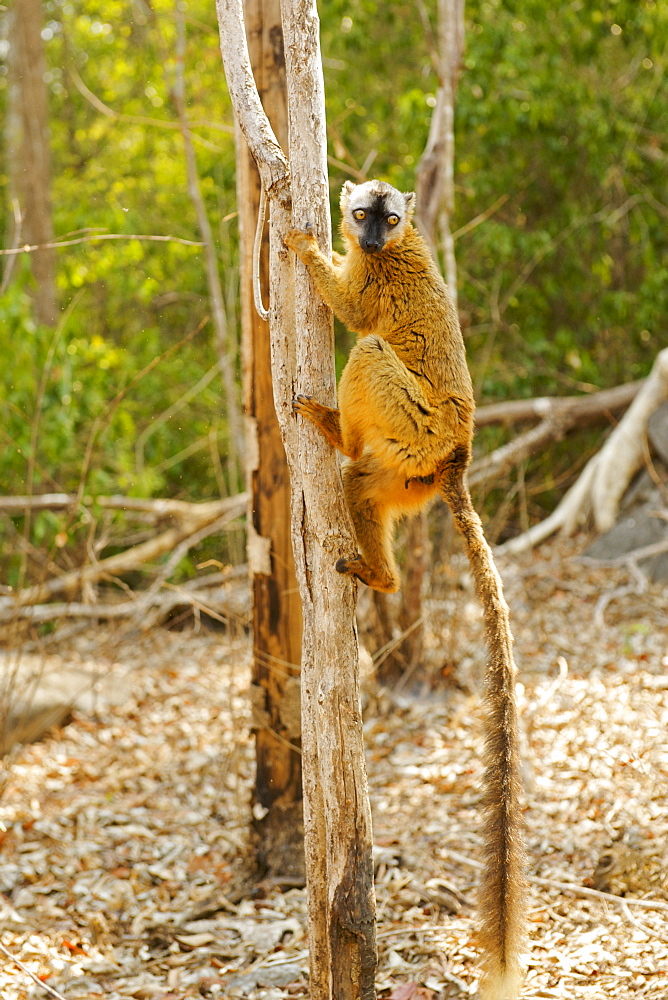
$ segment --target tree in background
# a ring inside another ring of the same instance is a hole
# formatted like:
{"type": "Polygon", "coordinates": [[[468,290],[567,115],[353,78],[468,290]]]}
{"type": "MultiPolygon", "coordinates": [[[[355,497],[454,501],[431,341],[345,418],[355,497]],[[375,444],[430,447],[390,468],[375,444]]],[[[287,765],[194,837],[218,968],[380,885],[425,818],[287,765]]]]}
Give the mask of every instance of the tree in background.
{"type": "MultiPolygon", "coordinates": [[[[62,319],[57,331],[36,322],[26,292],[29,257],[5,256],[16,263],[0,300],[0,350],[15,361],[0,373],[0,479],[8,493],[25,494],[32,462],[35,491],[118,493],[134,497],[169,496],[186,500],[224,496],[240,487],[236,475],[228,483],[224,465],[232,426],[217,377],[220,365],[215,342],[204,322],[211,313],[197,217],[189,196],[182,123],[173,112],[172,91],[177,75],[177,19],[172,1],[134,7],[131,17],[120,16],[115,0],[95,5],[73,5],[55,0],[45,6],[47,21],[42,25],[51,116],[54,226],[58,242],[56,278],[62,319]]],[[[225,95],[219,93],[220,58],[213,10],[208,22],[187,14],[192,44],[186,54],[188,134],[197,153],[201,196],[212,224],[212,240],[222,277],[222,293],[232,339],[237,335],[237,261],[233,134],[225,95]]],[[[78,560],[91,542],[86,519],[44,510],[33,518],[33,540],[59,558],[78,560]]],[[[239,531],[202,546],[184,559],[179,572],[188,578],[205,557],[239,561],[239,531]]],[[[4,578],[15,584],[18,557],[11,523],[0,520],[4,578]]],[[[11,157],[5,148],[0,173],[7,230],[13,219],[7,173],[11,157]]],[[[118,545],[124,515],[112,515],[99,528],[104,544],[118,545]]],[[[14,54],[6,19],[1,23],[0,58],[14,54]]],[[[0,63],[0,106],[9,104],[9,88],[0,63]]],[[[232,358],[231,383],[238,392],[237,357],[232,358]]],[[[31,552],[30,569],[39,579],[40,565],[31,552]]],[[[2,242],[16,244],[9,232],[2,242]]]]}
{"type": "MultiPolygon", "coordinates": [[[[243,384],[247,449],[246,456],[249,499],[248,526],[248,556],[253,608],[253,727],[255,732],[256,774],[253,798],[254,827],[257,837],[257,858],[260,870],[274,877],[303,879],[304,872],[299,675],[302,631],[301,608],[292,552],[290,520],[290,487],[284,449],[275,412],[271,371],[269,323],[257,313],[253,300],[254,243],[260,208],[260,177],[240,132],[237,139],[237,182],[240,230],[243,384]]],[[[287,149],[287,114],[283,33],[279,0],[245,0],[244,13],[249,50],[258,92],[280,144],[287,149]]],[[[262,289],[268,290],[268,231],[262,237],[259,280],[262,289]]]]}
{"type": "MultiPolygon", "coordinates": [[[[8,17],[9,67],[8,108],[6,122],[6,141],[10,199],[15,207],[15,226],[12,236],[13,244],[43,245],[52,242],[53,228],[51,205],[51,164],[46,76],[46,66],[41,35],[44,19],[41,0],[21,0],[11,5],[8,17]]],[[[33,279],[31,289],[37,321],[47,326],[55,324],[57,316],[55,289],[55,255],[53,250],[45,247],[30,254],[33,279]]]]}
{"type": "Polygon", "coordinates": [[[204,259],[216,348],[225,396],[225,406],[228,424],[227,447],[228,480],[230,492],[235,492],[238,488],[241,476],[240,462],[243,451],[243,440],[240,411],[237,399],[236,360],[236,338],[231,334],[228,320],[213,233],[201,187],[194,144],[188,117],[185,73],[186,55],[186,32],[185,11],[182,5],[176,4],[176,42],[175,75],[172,92],[183,140],[188,190],[195,214],[203,246],[204,259]]]}

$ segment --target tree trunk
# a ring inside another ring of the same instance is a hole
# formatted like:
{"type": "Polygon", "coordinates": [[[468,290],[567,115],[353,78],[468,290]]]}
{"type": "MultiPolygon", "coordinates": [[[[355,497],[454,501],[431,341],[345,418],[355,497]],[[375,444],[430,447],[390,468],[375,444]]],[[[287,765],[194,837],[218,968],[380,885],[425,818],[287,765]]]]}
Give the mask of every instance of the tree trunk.
{"type": "MultiPolygon", "coordinates": [[[[9,184],[11,197],[18,203],[21,222],[21,241],[26,244],[47,244],[53,240],[50,188],[50,154],[48,128],[47,90],[45,80],[45,62],[41,35],[43,16],[41,0],[20,0],[9,7],[9,82],[7,136],[9,184]]],[[[57,318],[54,271],[54,249],[40,249],[30,255],[34,280],[33,296],[37,321],[46,325],[54,325],[57,318]]]]}
{"type": "MultiPolygon", "coordinates": [[[[293,504],[293,539],[303,602],[304,636],[302,655],[302,723],[306,867],[309,896],[310,988],[312,1000],[373,1000],[376,962],[371,816],[368,797],[360,701],[358,647],[355,621],[356,584],[335,572],[336,560],[357,548],[344,497],[336,454],[309,421],[298,421],[293,504]]],[[[331,252],[324,90],[319,44],[319,22],[315,0],[283,0],[292,183],[292,224],[302,227],[310,223],[324,251],[331,252]]],[[[335,406],[334,334],[331,312],[316,295],[304,265],[289,260],[294,269],[294,300],[295,378],[283,382],[283,393],[305,392],[335,406]]],[[[274,371],[284,375],[281,350],[274,358],[274,371]]],[[[284,256],[284,246],[274,243],[275,249],[284,256]]]]}
{"type": "Polygon", "coordinates": [[[416,180],[417,210],[416,223],[436,254],[440,228],[444,257],[446,281],[454,302],[457,307],[457,279],[454,246],[450,223],[454,208],[454,159],[455,155],[454,116],[455,98],[464,46],[464,0],[438,0],[438,24],[437,28],[438,48],[436,69],[439,81],[427,144],[418,167],[416,180]]]}
{"type": "MultiPolygon", "coordinates": [[[[241,254],[241,282],[243,389],[247,445],[247,487],[250,494],[249,525],[249,562],[253,599],[253,691],[256,767],[253,807],[258,867],[270,876],[304,878],[304,855],[300,744],[299,671],[302,627],[301,608],[292,552],[290,522],[290,486],[285,454],[274,407],[271,373],[269,324],[259,316],[253,304],[253,244],[260,203],[260,176],[241,134],[237,143],[237,180],[241,254]]],[[[253,70],[263,104],[271,110],[272,126],[282,144],[287,145],[287,115],[283,38],[279,0],[245,0],[246,31],[253,70]]],[[[263,239],[260,260],[261,286],[268,288],[268,235],[263,239]]]]}
{"type": "Polygon", "coordinates": [[[303,226],[309,221],[325,249],[331,247],[327,179],[324,100],[318,38],[318,18],[314,0],[284,0],[282,5],[290,123],[292,186],[285,159],[262,108],[253,81],[244,37],[240,0],[217,0],[223,58],[233,107],[260,172],[270,206],[270,321],[274,401],[290,470],[292,490],[292,538],[304,619],[302,654],[302,725],[305,849],[309,904],[310,994],[312,1000],[373,1000],[376,963],[371,822],[366,776],[359,692],[358,650],[354,616],[356,583],[335,571],[336,560],[350,554],[355,543],[334,451],[310,423],[296,420],[291,409],[294,392],[311,392],[326,403],[335,401],[332,316],[313,291],[305,269],[285,250],[284,235],[293,223],[303,226]]]}

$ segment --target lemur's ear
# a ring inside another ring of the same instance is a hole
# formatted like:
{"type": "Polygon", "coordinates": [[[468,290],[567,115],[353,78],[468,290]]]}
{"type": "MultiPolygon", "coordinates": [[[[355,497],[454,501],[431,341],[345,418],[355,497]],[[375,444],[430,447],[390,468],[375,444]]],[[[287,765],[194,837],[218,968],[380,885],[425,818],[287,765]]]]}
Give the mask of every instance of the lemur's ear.
{"type": "Polygon", "coordinates": [[[349,181],[345,181],[342,187],[340,199],[340,204],[342,208],[347,204],[350,195],[356,186],[353,182],[349,181]]]}
{"type": "Polygon", "coordinates": [[[405,193],[404,196],[406,208],[406,218],[408,222],[412,217],[414,212],[416,200],[414,191],[409,193],[405,193]]]}

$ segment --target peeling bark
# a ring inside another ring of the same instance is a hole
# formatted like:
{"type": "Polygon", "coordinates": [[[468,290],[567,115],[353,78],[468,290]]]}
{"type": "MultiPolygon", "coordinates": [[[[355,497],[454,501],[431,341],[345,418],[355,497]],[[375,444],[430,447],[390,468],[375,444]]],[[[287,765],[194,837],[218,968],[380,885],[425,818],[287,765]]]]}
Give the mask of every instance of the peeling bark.
{"type": "MultiPolygon", "coordinates": [[[[41,0],[17,0],[9,9],[9,84],[6,132],[8,155],[7,161],[11,194],[18,204],[21,221],[21,240],[27,244],[49,244],[53,238],[51,202],[51,178],[46,79],[46,69],[41,33],[44,18],[41,0]]],[[[46,248],[37,250],[30,256],[35,285],[33,295],[38,322],[53,326],[57,318],[55,283],[55,250],[46,248]]]]}

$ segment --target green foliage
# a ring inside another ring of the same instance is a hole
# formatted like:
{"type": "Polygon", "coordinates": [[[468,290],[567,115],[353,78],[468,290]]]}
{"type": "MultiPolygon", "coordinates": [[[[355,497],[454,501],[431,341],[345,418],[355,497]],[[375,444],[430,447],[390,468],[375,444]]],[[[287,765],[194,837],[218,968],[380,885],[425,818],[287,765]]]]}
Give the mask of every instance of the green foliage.
{"type": "MultiPolygon", "coordinates": [[[[82,241],[58,250],[57,275],[62,322],[56,331],[37,328],[31,317],[25,261],[0,302],[0,349],[13,362],[0,374],[0,481],[5,492],[79,489],[203,499],[225,488],[210,449],[215,441],[224,459],[227,433],[219,378],[206,378],[216,362],[211,326],[170,353],[209,313],[207,283],[194,210],[188,194],[183,146],[173,99],[176,71],[176,2],[168,0],[130,7],[121,0],[44,0],[51,125],[54,231],[82,241]],[[174,236],[186,242],[159,242],[134,236],[174,236]],[[124,237],[90,240],[91,233],[124,237]]],[[[665,339],[668,287],[665,186],[668,105],[662,87],[667,62],[668,7],[653,0],[576,0],[556,5],[543,0],[468,0],[465,58],[458,89],[456,116],[456,231],[460,310],[480,401],[607,386],[644,375],[665,339]]],[[[426,140],[437,84],[434,68],[436,1],[329,0],[321,9],[334,204],[342,181],[365,172],[409,190],[426,140]]],[[[203,195],[214,227],[230,325],[237,327],[238,280],[233,131],[221,63],[213,2],[190,0],[187,5],[186,95],[203,195]]],[[[55,538],[63,524],[36,518],[32,530],[55,538]]],[[[5,229],[11,228],[5,164],[0,163],[5,229]]],[[[0,113],[7,97],[6,68],[0,65],[0,113]]]]}
{"type": "MultiPolygon", "coordinates": [[[[138,360],[150,361],[163,349],[158,329],[145,330],[139,354],[97,334],[81,336],[78,323],[66,319],[55,331],[34,324],[29,294],[16,282],[0,301],[0,350],[14,362],[0,370],[0,413],[5,447],[0,454],[0,480],[16,492],[22,492],[29,481],[37,492],[46,491],[99,493],[120,492],[132,496],[144,496],[187,493],[181,482],[187,473],[186,458],[178,458],[198,442],[207,448],[218,398],[214,352],[197,351],[189,344],[167,356],[152,370],[138,370],[138,360]],[[192,386],[201,380],[201,360],[206,359],[212,368],[196,400],[190,401],[192,386]],[[188,399],[188,422],[179,419],[182,399],[188,399]]],[[[209,459],[200,464],[200,481],[204,480],[209,459]]],[[[198,458],[187,457],[197,467],[198,458]]]]}
{"type": "Polygon", "coordinates": [[[654,3],[565,4],[555,8],[536,1],[523,4],[471,4],[471,43],[458,99],[460,167],[465,176],[460,206],[473,216],[503,192],[510,197],[492,221],[470,232],[457,247],[462,269],[462,293],[471,310],[470,348],[474,357],[488,345],[492,294],[498,311],[493,345],[478,376],[484,395],[521,395],[626,381],[645,373],[658,347],[668,285],[655,277],[665,258],[665,208],[657,202],[665,166],[654,155],[666,133],[666,106],[659,93],[666,57],[654,40],[668,29],[667,13],[654,3]],[[508,338],[519,364],[511,363],[505,350],[508,338]],[[656,294],[643,294],[649,284],[656,294]]]}
{"type": "MultiPolygon", "coordinates": [[[[321,7],[323,60],[325,73],[329,137],[332,156],[355,172],[365,170],[368,176],[381,176],[400,188],[411,189],[415,171],[428,133],[436,84],[430,53],[431,29],[423,24],[414,3],[401,0],[389,4],[374,0],[331,0],[321,7]]],[[[336,198],[341,181],[351,174],[331,169],[336,198]]]]}
{"type": "MultiPolygon", "coordinates": [[[[49,477],[63,489],[76,488],[83,472],[88,490],[112,489],[139,495],[165,492],[189,497],[217,495],[220,488],[209,457],[210,434],[217,435],[223,453],[226,446],[219,379],[213,379],[170,420],[160,424],[160,415],[176,405],[216,362],[210,324],[186,346],[143,377],[118,406],[111,405],[117,394],[151,363],[205,320],[210,310],[201,246],[122,237],[126,234],[176,237],[196,244],[200,238],[187,188],[184,152],[172,99],[176,76],[175,4],[164,0],[129,12],[122,0],[77,5],[65,0],[45,0],[45,46],[49,66],[54,230],[61,237],[86,240],[59,250],[57,279],[61,307],[67,314],[47,379],[35,469],[35,488],[45,488],[49,477]],[[83,453],[92,434],[95,440],[89,468],[82,470],[83,453]],[[146,435],[146,447],[136,451],[137,438],[146,435]],[[121,236],[110,240],[90,238],[93,234],[121,236]],[[157,419],[160,432],[149,433],[157,419]]],[[[226,288],[230,321],[235,326],[236,235],[230,228],[235,199],[234,150],[213,5],[200,1],[189,6],[187,86],[188,113],[195,130],[201,185],[211,217],[221,219],[218,231],[221,267],[229,272],[226,288]]],[[[22,345],[17,358],[17,384],[4,401],[13,408],[12,434],[29,434],[35,402],[29,395],[38,385],[54,331],[33,331],[26,296],[11,288],[2,309],[7,321],[2,336],[22,345]]],[[[24,491],[26,460],[15,450],[12,458],[4,457],[3,484],[15,493],[24,491]]]]}
{"type": "MultiPolygon", "coordinates": [[[[668,290],[666,270],[665,139],[668,129],[668,111],[662,84],[665,73],[668,10],[652,0],[620,0],[596,4],[468,0],[465,58],[456,99],[456,211],[454,232],[504,198],[504,203],[485,221],[457,239],[460,305],[476,385],[483,400],[610,385],[645,375],[662,340],[668,290]]],[[[408,187],[426,139],[436,84],[430,61],[429,34],[412,4],[384,4],[370,0],[343,0],[326,6],[323,50],[333,58],[325,61],[335,157],[360,170],[373,149],[372,173],[408,187]],[[362,73],[366,76],[363,86],[349,84],[362,73]]],[[[427,10],[435,26],[435,3],[427,10]]]]}

